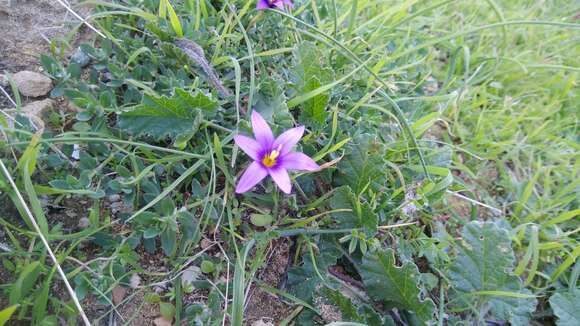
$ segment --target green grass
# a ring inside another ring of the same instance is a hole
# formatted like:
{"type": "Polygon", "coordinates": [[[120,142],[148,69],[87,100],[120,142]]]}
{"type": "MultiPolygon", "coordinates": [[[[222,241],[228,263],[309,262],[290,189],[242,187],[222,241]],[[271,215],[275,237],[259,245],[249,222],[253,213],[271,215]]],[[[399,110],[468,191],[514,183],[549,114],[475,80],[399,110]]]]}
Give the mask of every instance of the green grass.
{"type": "Polygon", "coordinates": [[[250,324],[262,315],[290,325],[330,324],[333,311],[342,321],[372,325],[436,323],[440,325],[508,321],[513,325],[542,324],[574,325],[580,318],[563,312],[580,304],[579,274],[580,152],[579,137],[580,5],[572,1],[424,1],[318,0],[298,1],[291,12],[256,12],[252,1],[131,1],[97,2],[91,23],[109,39],[95,38],[81,49],[93,59],[83,75],[61,55],[66,42],[56,42],[42,63],[57,85],[53,94],[74,101],[83,111],[51,120],[50,129],[39,140],[31,128],[3,128],[8,137],[1,156],[28,203],[23,206],[8,179],[0,179],[1,203],[17,209],[0,215],[6,249],[0,255],[5,271],[0,288],[0,309],[18,305],[12,320],[27,323],[62,319],[81,322],[79,313],[67,296],[53,293],[55,287],[65,292],[37,232],[43,232],[92,323],[110,317],[95,313],[89,301],[110,312],[134,305],[138,311],[111,317],[121,321],[138,316],[142,306],[158,311],[168,321],[219,325],[226,319],[234,325],[250,324]],[[261,111],[277,134],[300,123],[309,129],[299,147],[327,168],[312,174],[293,174],[294,193],[287,197],[268,180],[254,192],[236,196],[233,189],[249,159],[231,141],[236,133],[249,134],[249,109],[261,111]],[[69,202],[85,198],[89,227],[82,229],[57,221],[38,196],[70,211],[69,202]],[[272,303],[256,301],[257,291],[274,292],[288,309],[277,316],[263,315],[272,303]],[[174,41],[182,35],[202,46],[205,58],[187,59],[174,41]],[[73,143],[82,145],[80,162],[68,163],[73,143]],[[127,210],[111,212],[111,196],[120,196],[127,210]],[[115,308],[112,293],[122,287],[129,292],[115,308]],[[41,229],[36,230],[25,213],[28,204],[41,229]],[[215,89],[220,82],[233,93],[229,96],[215,89]],[[30,288],[19,289],[24,278],[36,283],[30,288]],[[273,263],[279,255],[288,259],[284,267],[273,263]],[[252,220],[257,216],[267,221],[265,228],[252,220]],[[293,243],[287,253],[276,244],[293,243]],[[214,67],[221,81],[211,80],[214,67]],[[279,280],[263,279],[273,273],[279,280]]]}

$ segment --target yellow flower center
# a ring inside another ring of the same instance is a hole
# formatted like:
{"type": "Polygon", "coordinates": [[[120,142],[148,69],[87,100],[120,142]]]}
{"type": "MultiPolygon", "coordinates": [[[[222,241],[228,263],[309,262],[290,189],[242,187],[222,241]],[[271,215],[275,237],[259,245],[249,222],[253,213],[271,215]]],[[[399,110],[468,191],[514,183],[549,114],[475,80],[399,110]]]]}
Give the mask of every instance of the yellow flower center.
{"type": "Polygon", "coordinates": [[[263,165],[269,168],[274,166],[276,163],[278,156],[279,158],[281,147],[283,146],[279,145],[277,149],[273,150],[265,155],[262,160],[263,165]]]}

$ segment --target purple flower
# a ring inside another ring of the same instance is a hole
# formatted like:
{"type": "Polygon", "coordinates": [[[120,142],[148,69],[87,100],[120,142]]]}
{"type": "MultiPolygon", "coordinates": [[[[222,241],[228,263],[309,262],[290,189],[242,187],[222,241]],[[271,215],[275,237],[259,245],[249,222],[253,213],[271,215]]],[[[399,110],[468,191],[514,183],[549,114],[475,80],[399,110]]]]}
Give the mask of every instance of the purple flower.
{"type": "Polygon", "coordinates": [[[252,127],[255,139],[250,138],[242,135],[236,135],[234,138],[235,143],[249,156],[254,160],[242,175],[236,187],[236,193],[243,193],[248,191],[261,181],[268,175],[270,175],[279,188],[287,194],[291,192],[291,182],[287,170],[314,171],[320,168],[311,158],[304,154],[299,152],[292,152],[292,148],[296,145],[303,135],[305,130],[303,126],[290,129],[281,134],[275,140],[271,130],[267,123],[261,115],[254,110],[251,117],[252,127]]]}
{"type": "Polygon", "coordinates": [[[292,7],[293,5],[292,0],[259,0],[256,7],[259,10],[265,10],[271,8],[277,8],[283,11],[285,6],[292,7]]]}

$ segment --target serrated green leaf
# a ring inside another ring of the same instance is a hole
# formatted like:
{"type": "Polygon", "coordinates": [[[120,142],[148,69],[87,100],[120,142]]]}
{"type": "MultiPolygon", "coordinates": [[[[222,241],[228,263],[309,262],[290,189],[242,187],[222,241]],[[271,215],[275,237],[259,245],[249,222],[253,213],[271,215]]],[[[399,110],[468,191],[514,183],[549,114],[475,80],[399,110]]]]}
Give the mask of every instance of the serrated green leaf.
{"type": "Polygon", "coordinates": [[[367,203],[361,203],[352,191],[349,186],[342,186],[336,190],[330,200],[330,205],[333,210],[341,210],[336,212],[332,213],[333,218],[336,220],[340,228],[362,228],[367,237],[371,237],[376,233],[378,220],[376,215],[367,203]]]}
{"type": "Polygon", "coordinates": [[[324,66],[323,58],[325,58],[325,53],[312,42],[306,41],[297,45],[294,50],[294,55],[296,63],[296,67],[295,72],[299,88],[303,88],[305,84],[309,81],[311,77],[317,77],[320,82],[324,84],[332,81],[334,72],[329,68],[324,66]]]}
{"type": "MultiPolygon", "coordinates": [[[[295,74],[297,94],[307,94],[318,89],[323,85],[331,83],[334,78],[334,73],[332,69],[325,67],[322,59],[325,57],[324,52],[311,42],[303,42],[295,47],[294,53],[296,65],[295,74]]],[[[303,123],[312,126],[321,126],[325,121],[328,115],[325,109],[329,100],[329,92],[325,91],[303,102],[300,118],[303,123]]],[[[290,108],[299,103],[295,101],[298,99],[292,99],[289,104],[290,108]]]]}
{"type": "Polygon", "coordinates": [[[572,291],[560,293],[557,293],[550,297],[549,301],[554,313],[558,317],[557,326],[573,326],[580,325],[580,288],[572,291]]]}
{"type": "Polygon", "coordinates": [[[347,155],[342,159],[338,165],[336,179],[339,184],[349,185],[355,194],[359,194],[368,188],[378,191],[379,190],[384,178],[382,178],[384,163],[382,159],[377,153],[384,153],[383,147],[376,142],[372,136],[366,134],[359,137],[347,147],[347,155]]]}
{"type": "Polygon", "coordinates": [[[400,267],[395,264],[394,250],[388,249],[366,254],[360,267],[362,278],[368,293],[375,300],[382,301],[387,307],[404,309],[410,312],[411,316],[416,317],[420,322],[425,323],[431,320],[435,306],[430,299],[421,300],[420,295],[420,290],[417,286],[420,275],[417,266],[411,262],[407,262],[400,267]]]}
{"type": "MultiPolygon", "coordinates": [[[[329,100],[329,95],[324,93],[315,96],[312,98],[304,102],[302,111],[301,112],[301,120],[309,125],[322,125],[326,120],[328,114],[325,110],[329,100]]],[[[303,90],[304,93],[308,93],[317,89],[322,86],[321,81],[315,76],[311,76],[305,84],[303,90]]]]}
{"type": "MultiPolygon", "coordinates": [[[[292,294],[305,301],[310,301],[315,290],[322,281],[317,274],[311,258],[309,254],[303,254],[303,265],[299,266],[291,267],[288,272],[288,286],[290,289],[292,294]]],[[[332,238],[326,236],[321,238],[320,242],[318,244],[318,250],[319,254],[315,256],[316,269],[325,275],[327,274],[328,267],[335,264],[338,258],[342,255],[341,253],[333,242],[332,238]]]]}
{"type": "Polygon", "coordinates": [[[530,297],[530,292],[523,288],[521,280],[513,273],[515,261],[508,232],[492,222],[480,222],[474,221],[465,226],[462,233],[463,243],[458,249],[459,253],[458,257],[450,268],[448,275],[452,285],[460,294],[468,296],[467,300],[473,304],[474,295],[479,299],[477,303],[484,310],[490,309],[494,316],[503,320],[508,320],[514,325],[527,325],[532,312],[535,310],[536,300],[530,297]],[[502,295],[492,295],[495,293],[505,293],[502,295]],[[504,295],[510,292],[514,295],[504,295]]]}
{"type": "Polygon", "coordinates": [[[346,297],[341,291],[324,287],[321,291],[323,295],[329,302],[338,307],[341,313],[342,321],[359,322],[369,326],[380,326],[395,325],[391,317],[387,315],[382,318],[370,305],[363,303],[354,301],[350,298],[346,297]]]}
{"type": "Polygon", "coordinates": [[[194,132],[198,128],[204,117],[212,117],[219,104],[214,99],[200,92],[194,95],[182,89],[176,89],[174,95],[170,97],[163,96],[157,97],[145,95],[142,104],[135,107],[130,111],[122,113],[119,118],[119,127],[126,130],[130,133],[139,136],[148,135],[157,139],[168,137],[174,138],[180,135],[194,132]]]}

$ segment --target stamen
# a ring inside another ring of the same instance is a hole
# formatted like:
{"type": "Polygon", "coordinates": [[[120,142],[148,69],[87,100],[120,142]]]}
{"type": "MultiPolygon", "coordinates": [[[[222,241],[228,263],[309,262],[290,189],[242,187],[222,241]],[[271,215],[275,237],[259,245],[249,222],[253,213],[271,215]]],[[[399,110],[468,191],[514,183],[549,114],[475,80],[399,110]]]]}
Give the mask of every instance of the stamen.
{"type": "Polygon", "coordinates": [[[271,155],[269,155],[272,160],[275,160],[280,154],[280,152],[276,150],[274,150],[269,154],[271,155]]]}
{"type": "Polygon", "coordinates": [[[262,161],[263,164],[267,167],[272,167],[276,164],[276,160],[280,155],[280,151],[282,147],[282,145],[279,145],[276,150],[272,150],[270,153],[265,155],[262,161]]]}

